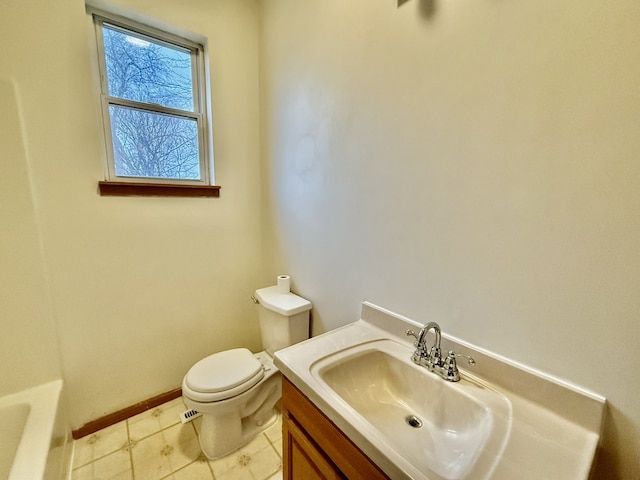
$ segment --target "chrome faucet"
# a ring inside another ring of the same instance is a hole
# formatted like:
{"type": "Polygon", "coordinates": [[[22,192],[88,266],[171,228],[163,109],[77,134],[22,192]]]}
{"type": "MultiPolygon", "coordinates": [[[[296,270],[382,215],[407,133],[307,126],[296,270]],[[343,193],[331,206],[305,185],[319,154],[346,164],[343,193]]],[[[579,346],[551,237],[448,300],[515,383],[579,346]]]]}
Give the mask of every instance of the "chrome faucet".
{"type": "Polygon", "coordinates": [[[450,350],[446,359],[442,360],[441,347],[441,330],[439,325],[434,322],[428,322],[421,329],[417,335],[412,329],[406,329],[405,334],[413,337],[417,340],[413,343],[416,348],[411,358],[413,362],[439,375],[446,380],[455,382],[460,380],[459,371],[457,367],[457,363],[456,358],[462,357],[467,358],[469,365],[475,364],[474,359],[469,356],[458,354],[450,350]],[[429,348],[427,347],[426,340],[426,335],[432,329],[435,334],[435,343],[429,348]]]}
{"type": "Polygon", "coordinates": [[[411,330],[407,330],[405,334],[413,336],[417,339],[414,345],[416,349],[412,357],[414,363],[430,368],[436,366],[441,366],[441,351],[440,347],[441,337],[441,330],[438,324],[434,322],[427,322],[417,335],[411,330]],[[433,330],[435,334],[435,340],[434,345],[430,348],[428,348],[426,339],[427,333],[431,330],[433,330]]]}

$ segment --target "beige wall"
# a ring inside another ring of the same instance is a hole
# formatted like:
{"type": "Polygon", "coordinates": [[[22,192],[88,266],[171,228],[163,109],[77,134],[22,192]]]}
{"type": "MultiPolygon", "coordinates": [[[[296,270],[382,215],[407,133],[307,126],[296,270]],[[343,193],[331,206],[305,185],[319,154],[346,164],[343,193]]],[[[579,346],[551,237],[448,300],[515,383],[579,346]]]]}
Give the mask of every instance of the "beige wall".
{"type": "Polygon", "coordinates": [[[640,5],[637,1],[491,2],[412,0],[397,10],[392,0],[264,0],[260,23],[256,2],[247,0],[167,0],[114,0],[118,5],[208,37],[211,61],[217,183],[223,186],[220,199],[101,198],[95,185],[104,175],[91,32],[82,0],[57,2],[6,0],[0,8],[0,91],[2,103],[2,162],[0,303],[0,394],[60,375],[59,356],[69,393],[73,427],[179,385],[186,368],[205,354],[234,346],[260,347],[254,306],[247,301],[254,288],[265,285],[278,273],[292,273],[294,289],[314,302],[314,333],[356,320],[362,298],[415,318],[440,322],[446,332],[604,394],[611,402],[600,478],[632,478],[640,468],[640,358],[635,351],[640,332],[640,188],[640,139],[639,44],[640,5]],[[15,126],[19,110],[23,129],[15,126]]]}
{"type": "MultiPolygon", "coordinates": [[[[103,178],[101,131],[92,56],[96,50],[91,26],[82,0],[56,2],[8,0],[0,8],[0,79],[13,79],[21,93],[26,136],[48,272],[73,427],[179,386],[185,372],[195,361],[218,350],[242,345],[254,349],[260,348],[256,310],[249,297],[260,284],[259,269],[261,263],[258,62],[258,11],[254,0],[187,0],[177,3],[169,0],[121,0],[118,5],[160,21],[208,37],[212,84],[216,182],[222,186],[220,199],[99,197],[96,183],[103,178]]],[[[25,308],[11,308],[6,315],[2,307],[2,337],[26,315],[25,308]]],[[[33,240],[33,212],[26,200],[14,207],[30,221],[22,238],[33,240]]],[[[3,284],[28,267],[18,264],[0,273],[3,284]]],[[[35,258],[37,250],[34,245],[22,257],[35,258]]],[[[41,344],[27,341],[24,347],[39,349],[41,344]]],[[[17,193],[26,193],[25,175],[20,173],[23,188],[17,193]]],[[[32,269],[41,274],[36,262],[32,269]]]]}
{"type": "Polygon", "coordinates": [[[392,0],[265,0],[262,4],[262,72],[265,276],[287,271],[292,274],[295,288],[314,302],[314,332],[319,333],[356,319],[363,298],[418,320],[437,320],[446,332],[608,396],[611,405],[600,478],[635,478],[640,470],[640,356],[636,350],[640,332],[640,166],[640,2],[634,1],[575,0],[522,2],[413,0],[396,9],[392,0]]]}
{"type": "Polygon", "coordinates": [[[21,126],[20,92],[9,79],[0,77],[0,159],[2,167],[0,180],[0,276],[0,396],[40,384],[60,377],[61,373],[58,346],[42,252],[42,244],[32,192],[27,149],[21,126]]]}

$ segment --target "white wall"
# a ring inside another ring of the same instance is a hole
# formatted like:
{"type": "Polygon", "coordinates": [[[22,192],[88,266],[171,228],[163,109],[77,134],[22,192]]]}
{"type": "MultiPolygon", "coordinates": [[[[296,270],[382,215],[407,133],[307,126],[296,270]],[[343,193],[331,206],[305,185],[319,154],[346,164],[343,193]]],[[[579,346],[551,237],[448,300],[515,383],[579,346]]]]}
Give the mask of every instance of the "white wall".
{"type": "MultiPolygon", "coordinates": [[[[178,3],[168,0],[118,0],[121,7],[208,37],[211,68],[216,182],[222,186],[220,198],[99,197],[96,183],[103,178],[103,152],[95,72],[92,63],[95,47],[92,26],[82,0],[56,2],[8,0],[0,8],[0,78],[13,78],[21,93],[25,129],[45,254],[73,428],[78,428],[86,422],[179,386],[188,367],[208,353],[241,345],[254,349],[260,348],[256,310],[249,297],[260,284],[259,269],[261,264],[258,63],[258,10],[254,0],[186,0],[178,3]]],[[[11,198],[16,210],[25,213],[30,224],[22,237],[32,240],[33,214],[24,200],[11,198]]],[[[2,336],[23,316],[17,307],[2,315],[2,336]]],[[[18,264],[2,274],[3,283],[22,268],[18,264]]],[[[25,259],[37,253],[36,246],[21,254],[25,259]]],[[[40,342],[28,345],[40,349],[40,342]]]]}
{"type": "Polygon", "coordinates": [[[447,333],[572,381],[608,397],[611,405],[599,478],[634,478],[640,470],[640,357],[636,351],[640,332],[640,154],[640,2],[634,1],[576,0],[523,2],[412,0],[397,10],[392,0],[266,0],[262,2],[261,71],[263,127],[263,207],[265,276],[287,271],[293,275],[295,290],[313,301],[315,334],[357,319],[360,301],[367,299],[417,320],[438,321],[447,333]]]}

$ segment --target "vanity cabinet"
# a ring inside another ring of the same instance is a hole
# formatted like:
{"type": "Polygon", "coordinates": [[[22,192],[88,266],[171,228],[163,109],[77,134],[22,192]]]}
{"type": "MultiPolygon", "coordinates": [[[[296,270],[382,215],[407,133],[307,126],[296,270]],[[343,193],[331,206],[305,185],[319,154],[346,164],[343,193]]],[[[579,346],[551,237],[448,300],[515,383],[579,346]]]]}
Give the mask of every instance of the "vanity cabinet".
{"type": "Polygon", "coordinates": [[[285,377],[283,377],[282,393],[283,409],[283,476],[285,480],[336,480],[340,479],[357,480],[390,480],[387,476],[297,388],[285,377]]]}

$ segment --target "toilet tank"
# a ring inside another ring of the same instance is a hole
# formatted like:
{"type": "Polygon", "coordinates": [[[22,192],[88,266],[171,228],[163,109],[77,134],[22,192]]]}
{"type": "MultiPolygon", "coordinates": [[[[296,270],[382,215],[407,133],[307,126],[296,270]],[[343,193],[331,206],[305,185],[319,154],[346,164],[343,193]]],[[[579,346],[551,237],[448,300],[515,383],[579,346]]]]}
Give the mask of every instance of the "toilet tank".
{"type": "Polygon", "coordinates": [[[256,290],[255,295],[259,303],[259,319],[263,348],[270,356],[276,351],[309,338],[309,313],[312,306],[311,302],[292,293],[279,293],[277,285],[256,290]]]}

